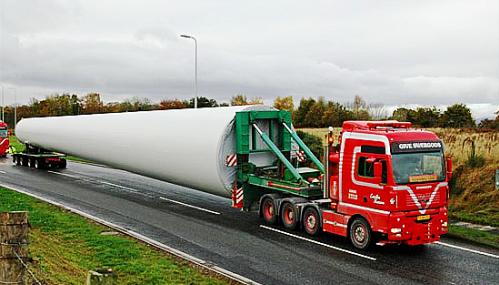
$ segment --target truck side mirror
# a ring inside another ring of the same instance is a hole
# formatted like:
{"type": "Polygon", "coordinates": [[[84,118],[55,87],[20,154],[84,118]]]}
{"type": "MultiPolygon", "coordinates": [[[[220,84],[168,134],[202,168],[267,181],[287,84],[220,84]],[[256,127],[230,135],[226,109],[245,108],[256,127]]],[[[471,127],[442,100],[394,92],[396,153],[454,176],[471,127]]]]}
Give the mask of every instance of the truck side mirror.
{"type": "Polygon", "coordinates": [[[382,162],[378,161],[375,161],[374,164],[374,181],[376,184],[380,184],[382,181],[382,162]]]}
{"type": "Polygon", "coordinates": [[[446,156],[446,172],[447,180],[449,181],[452,177],[452,158],[448,156],[447,158],[446,156]]]}

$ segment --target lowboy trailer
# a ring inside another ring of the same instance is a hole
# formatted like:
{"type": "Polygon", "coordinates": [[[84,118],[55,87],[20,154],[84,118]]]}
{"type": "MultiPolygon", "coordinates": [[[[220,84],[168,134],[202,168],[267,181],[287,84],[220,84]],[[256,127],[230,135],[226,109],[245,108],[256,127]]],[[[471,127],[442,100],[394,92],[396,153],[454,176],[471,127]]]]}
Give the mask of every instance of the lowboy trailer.
{"type": "Polygon", "coordinates": [[[61,168],[66,168],[67,164],[66,155],[49,151],[43,149],[29,144],[25,144],[25,150],[22,152],[12,154],[13,164],[20,166],[26,166],[38,169],[61,168]]]}

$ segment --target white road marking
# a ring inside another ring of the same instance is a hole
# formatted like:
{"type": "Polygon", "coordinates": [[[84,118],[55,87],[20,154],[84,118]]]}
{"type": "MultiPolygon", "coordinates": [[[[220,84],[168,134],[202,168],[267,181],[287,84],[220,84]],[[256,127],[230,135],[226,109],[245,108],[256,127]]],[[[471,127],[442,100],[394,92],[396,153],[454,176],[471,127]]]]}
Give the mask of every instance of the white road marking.
{"type": "Polygon", "coordinates": [[[213,214],[217,215],[221,215],[221,213],[207,209],[200,207],[188,204],[175,200],[163,197],[160,197],[161,200],[163,200],[178,204],[187,207],[195,209],[213,214]]]}
{"type": "Polygon", "coordinates": [[[46,172],[58,175],[64,176],[75,179],[80,179],[82,178],[72,175],[63,173],[49,170],[46,172]]]}
{"type": "Polygon", "coordinates": [[[7,174],[5,173],[7,172],[3,171],[0,170],[1,175],[2,174],[7,174]]]}
{"type": "Polygon", "coordinates": [[[241,283],[251,285],[261,285],[261,284],[243,276],[220,267],[204,260],[197,258],[182,251],[173,248],[165,244],[123,227],[107,221],[85,212],[62,204],[52,200],[24,190],[19,189],[10,185],[1,185],[5,187],[27,195],[40,200],[46,202],[84,217],[111,228],[122,233],[142,241],[150,245],[170,253],[171,254],[214,272],[241,283]]]}
{"type": "Polygon", "coordinates": [[[326,247],[332,249],[346,253],[350,254],[367,259],[374,261],[378,260],[377,259],[373,257],[361,254],[341,248],[337,247],[331,245],[316,241],[311,239],[296,235],[283,231],[270,227],[264,225],[260,225],[260,227],[269,230],[286,235],[292,237],[309,242],[326,247]]]}
{"type": "Polygon", "coordinates": [[[114,187],[124,189],[135,193],[139,193],[141,192],[136,189],[120,185],[109,182],[103,181],[96,181],[98,182],[102,184],[103,184],[114,187]]]}
{"type": "Polygon", "coordinates": [[[436,244],[453,248],[457,249],[474,253],[490,257],[499,259],[499,256],[494,254],[489,253],[476,250],[463,247],[446,243],[440,242],[435,242],[435,244],[436,244]]]}

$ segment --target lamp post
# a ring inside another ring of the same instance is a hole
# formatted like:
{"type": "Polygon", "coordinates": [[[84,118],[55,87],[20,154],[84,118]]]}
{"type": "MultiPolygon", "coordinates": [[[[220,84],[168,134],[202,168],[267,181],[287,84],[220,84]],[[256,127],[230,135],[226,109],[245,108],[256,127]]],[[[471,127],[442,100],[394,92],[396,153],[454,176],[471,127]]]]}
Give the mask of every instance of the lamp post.
{"type": "Polygon", "coordinates": [[[198,87],[197,76],[197,41],[195,37],[188,35],[182,34],[181,37],[190,39],[194,40],[195,46],[195,93],[194,104],[194,108],[197,108],[198,87]]]}
{"type": "Polygon", "coordinates": [[[4,97],[4,86],[2,86],[2,92],[1,96],[2,94],[1,102],[2,106],[1,115],[1,120],[4,121],[5,119],[4,117],[5,115],[4,97]]]}
{"type": "Polygon", "coordinates": [[[13,90],[14,94],[14,125],[13,127],[15,131],[15,127],[17,123],[17,89],[15,88],[8,88],[12,90],[13,90]]]}

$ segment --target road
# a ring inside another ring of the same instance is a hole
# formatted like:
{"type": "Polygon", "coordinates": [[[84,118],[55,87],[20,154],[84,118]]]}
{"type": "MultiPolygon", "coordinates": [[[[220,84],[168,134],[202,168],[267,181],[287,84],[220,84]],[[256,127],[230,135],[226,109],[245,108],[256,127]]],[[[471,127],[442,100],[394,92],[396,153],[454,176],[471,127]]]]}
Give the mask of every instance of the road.
{"type": "Polygon", "coordinates": [[[69,162],[66,170],[38,170],[12,165],[8,159],[0,161],[0,184],[29,192],[55,201],[134,231],[167,245],[263,284],[487,284],[499,284],[499,251],[444,238],[441,244],[433,244],[417,249],[399,246],[376,247],[366,252],[356,250],[344,238],[327,235],[311,238],[300,232],[287,232],[282,227],[264,227],[257,214],[242,212],[230,207],[230,200],[130,173],[125,171],[94,165],[69,162]]]}

